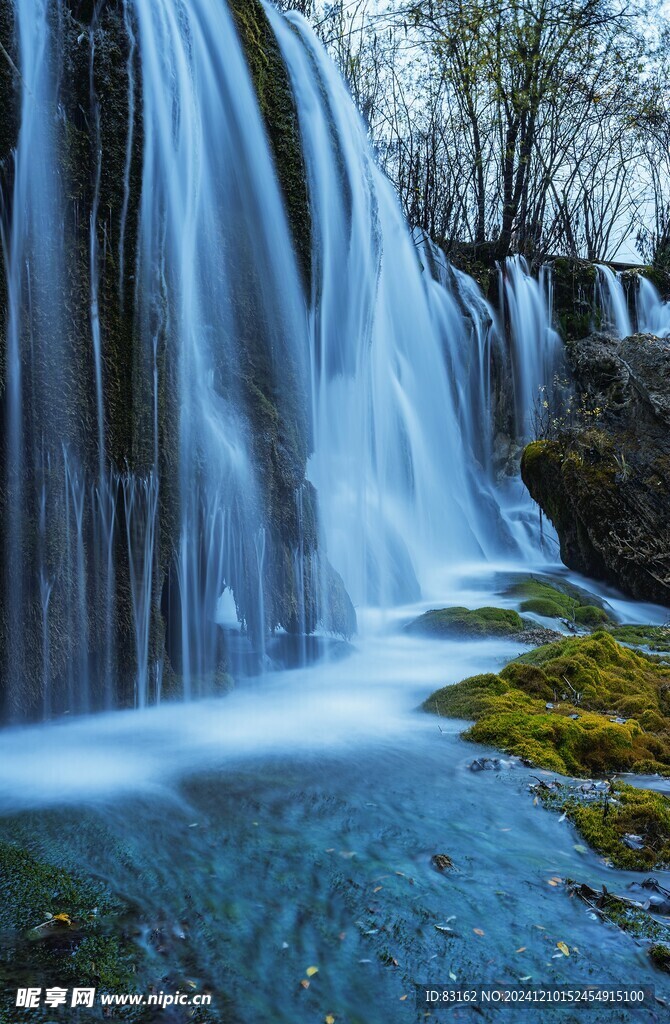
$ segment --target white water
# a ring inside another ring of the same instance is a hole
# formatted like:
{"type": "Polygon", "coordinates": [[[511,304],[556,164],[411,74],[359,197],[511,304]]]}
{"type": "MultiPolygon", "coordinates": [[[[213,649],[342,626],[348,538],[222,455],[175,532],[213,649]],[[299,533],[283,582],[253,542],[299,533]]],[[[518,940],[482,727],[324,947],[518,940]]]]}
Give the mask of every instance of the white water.
{"type": "Polygon", "coordinates": [[[508,258],[501,270],[501,281],[505,296],[509,320],[510,350],[517,438],[528,441],[533,439],[534,417],[543,401],[551,402],[554,377],[562,367],[563,349],[561,338],[553,326],[550,293],[550,268],[544,268],[538,281],[530,275],[525,259],[519,255],[508,258]]]}
{"type": "MultiPolygon", "coordinates": [[[[294,12],[285,19],[267,6],[293,85],[302,130],[315,234],[311,304],[313,337],[312,398],[315,449],[309,471],[320,497],[321,518],[329,557],[342,576],[356,603],[396,604],[422,592],[433,592],[436,568],[462,557],[489,558],[526,540],[507,519],[490,477],[492,431],[491,358],[496,336],[494,317],[473,281],[443,265],[422,238],[410,236],[389,183],[376,167],[363,124],[336,69],[302,18],[294,12]]],[[[550,371],[558,341],[544,299],[524,266],[515,262],[508,267],[518,361],[519,408],[525,408],[550,371]]]]}
{"type": "Polygon", "coordinates": [[[636,307],[638,323],[638,330],[643,333],[649,333],[661,337],[670,337],[670,302],[662,300],[655,286],[642,275],[638,276],[638,290],[636,294],[636,307]]]}
{"type": "MultiPolygon", "coordinates": [[[[56,365],[48,390],[71,394],[57,386],[68,356],[52,343],[63,287],[55,113],[58,98],[52,73],[52,32],[45,9],[18,2],[21,60],[26,74],[11,224],[4,235],[9,299],[8,465],[11,635],[17,651],[28,612],[21,590],[35,591],[42,630],[43,708],[51,708],[50,615],[59,597],[68,634],[75,638],[65,674],[70,711],[114,706],[119,655],[116,638],[118,558],[127,571],[137,707],[160,700],[164,668],[161,612],[167,621],[169,657],[188,698],[206,694],[229,654],[221,613],[224,593],[226,630],[244,606],[244,627],[262,664],[272,612],[266,581],[274,571],[293,577],[297,622],[306,622],[304,579],[319,561],[304,545],[303,487],[298,480],[294,498],[299,534],[284,564],[268,520],[265,465],[260,472],[246,377],[258,354],[267,359],[273,408],[313,446],[307,474],[318,490],[321,544],[358,605],[391,608],[408,601],[443,597],[444,572],[462,559],[540,558],[538,514],[520,482],[494,461],[493,436],[503,434],[510,448],[531,438],[533,406],[557,369],[561,347],[552,325],[550,280],[535,281],[520,258],[501,267],[503,310],[493,311],[472,279],[449,266],[432,242],[407,229],[390,185],[375,165],[365,130],[339,74],[301,17],[267,9],[285,57],[300,119],[313,228],[312,292],[305,297],[258,104],[230,15],[221,0],[125,0],[123,12],[128,38],[128,138],[124,140],[123,199],[117,247],[122,291],[124,271],[136,280],[137,312],[132,394],[123,397],[142,413],[132,441],[134,468],[112,465],[106,448],[105,367],[107,337],[100,298],[102,245],[100,99],[94,93],[95,28],[79,39],[89,49],[93,208],[85,228],[89,274],[87,351],[92,439],[77,436],[81,410],[73,402],[60,417],[43,411],[39,386],[31,430],[39,447],[28,483],[24,400],[28,337],[41,366],[48,350],[56,365]],[[143,161],[136,267],[126,265],[134,118],[142,101],[143,161]],[[12,566],[11,554],[22,546],[24,486],[39,509],[38,565],[12,566]],[[65,520],[64,558],[48,564],[49,515],[65,520]],[[160,537],[159,515],[176,491],[177,536],[160,537]],[[175,555],[164,592],[158,559],[162,544],[174,545],[175,555]],[[51,239],[47,257],[31,251],[38,236],[51,239]],[[40,313],[49,301],[49,333],[40,313]]],[[[322,609],[326,609],[328,575],[323,576],[322,609]]]]}
{"type": "Polygon", "coordinates": [[[634,333],[629,312],[627,299],[619,275],[606,265],[597,265],[598,280],[597,285],[597,300],[603,315],[602,330],[611,331],[617,336],[624,339],[634,333]]]}
{"type": "MultiPolygon", "coordinates": [[[[323,756],[335,751],[355,753],[395,739],[436,730],[433,717],[414,714],[414,709],[433,690],[476,673],[497,670],[525,649],[518,642],[507,640],[444,641],[409,635],[398,628],[431,606],[426,602],[397,608],[390,617],[373,608],[363,613],[363,638],[355,644],[348,657],[244,682],[224,700],[199,700],[185,710],[180,703],[166,703],[159,707],[63,719],[55,725],[8,729],[0,731],[0,812],[77,802],[95,802],[129,794],[164,792],[189,773],[216,769],[242,761],[260,761],[272,755],[297,756],[312,752],[323,756]]],[[[518,570],[506,563],[487,565],[478,562],[445,570],[441,579],[442,603],[478,607],[489,603],[513,607],[514,601],[500,594],[518,570]]],[[[603,597],[621,621],[662,624],[667,618],[667,610],[626,599],[616,592],[565,572],[564,567],[544,563],[526,566],[524,571],[553,571],[603,597]]],[[[463,723],[442,721],[441,728],[456,734],[463,723]]]]}

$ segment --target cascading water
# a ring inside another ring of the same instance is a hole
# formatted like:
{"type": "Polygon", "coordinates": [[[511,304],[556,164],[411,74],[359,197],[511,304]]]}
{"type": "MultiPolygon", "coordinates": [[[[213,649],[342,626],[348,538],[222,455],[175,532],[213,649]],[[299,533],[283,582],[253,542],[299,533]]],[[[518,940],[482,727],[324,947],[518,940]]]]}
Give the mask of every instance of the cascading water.
{"type": "Polygon", "coordinates": [[[163,333],[178,360],[180,518],[177,569],[179,650],[172,648],[184,675],[186,696],[194,693],[194,682],[218,668],[220,632],[214,620],[215,607],[226,584],[241,589],[240,572],[258,580],[246,585],[258,595],[255,605],[248,606],[248,626],[261,642],[265,630],[263,561],[253,557],[265,543],[265,528],[252,445],[253,426],[243,396],[244,348],[260,341],[269,354],[270,372],[277,376],[279,408],[284,412],[291,395],[279,378],[305,380],[306,334],[304,310],[290,238],[253,89],[229,13],[217,0],[194,0],[186,7],[172,0],[136,0],[145,130],[139,269],[144,324],[159,309],[160,326],[144,329],[147,358],[156,366],[155,336],[163,333]],[[255,323],[244,322],[250,306],[255,323]]]}
{"type": "MultiPolygon", "coordinates": [[[[328,553],[357,602],[396,603],[430,587],[436,568],[456,558],[485,557],[514,548],[513,534],[501,511],[489,478],[491,439],[491,358],[496,336],[494,318],[473,281],[442,263],[423,238],[410,236],[388,182],[376,167],[363,125],[336,69],[300,15],[291,14],[285,19],[266,7],[289,70],[301,123],[315,233],[312,302],[314,353],[311,373],[315,452],[309,467],[319,495],[328,553]]],[[[559,345],[538,290],[534,343],[539,354],[530,367],[526,392],[535,371],[539,385],[547,371],[546,351],[559,345]]],[[[511,269],[515,282],[534,286],[521,266],[511,269]]],[[[517,315],[519,338],[528,325],[525,307],[517,315]]]]}
{"type": "Polygon", "coordinates": [[[532,438],[533,416],[543,401],[551,401],[551,391],[554,377],[562,365],[563,349],[562,342],[552,323],[550,268],[543,267],[538,281],[531,277],[525,259],[519,255],[507,259],[500,271],[502,287],[509,319],[509,345],[513,384],[516,434],[518,438],[528,440],[532,438]]]}
{"type": "Polygon", "coordinates": [[[603,263],[596,266],[598,275],[596,293],[596,300],[603,316],[603,329],[613,331],[621,338],[630,336],[633,332],[627,299],[619,275],[603,263]]]}
{"type": "Polygon", "coordinates": [[[636,293],[636,310],[638,326],[638,330],[643,333],[650,333],[658,337],[670,337],[670,302],[662,300],[656,288],[645,276],[638,275],[638,289],[636,293]]]}
{"type": "Polygon", "coordinates": [[[527,436],[528,403],[552,372],[556,341],[543,292],[518,260],[503,269],[512,334],[510,362],[500,322],[472,279],[451,267],[430,240],[407,229],[390,185],[376,166],[364,129],[339,75],[302,19],[266,9],[286,62],[300,123],[312,232],[311,293],[306,299],[259,106],[231,16],[222,0],[130,0],[93,16],[87,28],[53,17],[51,5],[17,2],[22,101],[12,196],[4,196],[3,249],[8,295],[6,495],[8,662],[38,681],[33,714],[152,703],[166,689],[192,697],[220,686],[238,651],[257,668],[265,656],[265,634],[278,624],[303,635],[318,623],[350,633],[353,611],[323,553],[325,549],[357,603],[387,606],[439,591],[441,569],[456,560],[489,558],[533,545],[535,515],[525,493],[511,503],[496,483],[495,431],[513,433],[499,383],[512,363],[518,437],[527,436]],[[82,113],[88,137],[86,181],[73,188],[66,153],[82,113]],[[122,98],[114,123],[107,102],[108,32],[118,32],[124,56],[113,84],[122,98]],[[71,93],[54,72],[67,53],[76,53],[84,88],[71,93]],[[35,558],[19,565],[26,501],[35,511],[35,558]],[[23,625],[38,620],[40,644],[22,644],[23,625]],[[60,310],[67,280],[77,302],[60,310]],[[109,159],[119,173],[110,193],[109,159]],[[334,626],[333,604],[347,624],[334,626]]]}

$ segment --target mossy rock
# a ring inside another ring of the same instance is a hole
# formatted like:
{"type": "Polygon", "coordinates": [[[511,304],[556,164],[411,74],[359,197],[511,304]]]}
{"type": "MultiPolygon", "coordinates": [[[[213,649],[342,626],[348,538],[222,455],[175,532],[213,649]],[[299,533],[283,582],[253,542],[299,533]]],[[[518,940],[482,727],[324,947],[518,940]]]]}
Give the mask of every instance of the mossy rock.
{"type": "MultiPolygon", "coordinates": [[[[141,953],[123,934],[122,920],[127,908],[99,883],[38,860],[27,850],[6,841],[0,841],[0,875],[3,885],[3,895],[0,904],[0,931],[4,939],[0,976],[5,988],[16,990],[19,985],[45,986],[57,983],[62,986],[77,985],[113,992],[132,992],[138,989],[134,979],[141,953]]],[[[141,1007],[125,1013],[124,1019],[135,1021],[146,1019],[141,1007]]],[[[14,1021],[13,1011],[0,1005],[0,1022],[14,1021]]],[[[39,1010],[34,1019],[43,1019],[39,1010]]]]}
{"type": "Polygon", "coordinates": [[[656,943],[649,947],[648,954],[653,963],[657,968],[670,974],[670,946],[662,943],[656,943]]]}
{"type": "Polygon", "coordinates": [[[599,628],[613,620],[597,597],[581,589],[566,582],[556,583],[540,578],[527,578],[510,584],[505,591],[505,596],[520,599],[519,610],[550,618],[563,619],[589,629],[599,628]]]}
{"type": "Polygon", "coordinates": [[[635,625],[622,625],[611,628],[609,632],[616,640],[627,645],[643,647],[655,652],[670,653],[670,626],[664,626],[635,625]]]}
{"type": "MultiPolygon", "coordinates": [[[[563,813],[573,822],[589,845],[609,859],[613,866],[626,870],[648,870],[668,867],[670,863],[670,800],[662,793],[630,785],[617,780],[598,795],[589,790],[585,793],[575,786],[556,784],[534,788],[545,806],[563,813]]],[[[627,908],[619,906],[619,911],[626,913],[624,921],[628,921],[627,908]]],[[[625,923],[617,921],[621,927],[626,927],[625,923]]]]}
{"type": "Polygon", "coordinates": [[[563,257],[554,260],[552,264],[553,276],[554,316],[561,334],[565,340],[584,337],[594,326],[598,326],[599,313],[594,307],[594,292],[597,276],[595,265],[585,260],[563,257]]]}
{"type": "Polygon", "coordinates": [[[475,719],[464,735],[466,739],[493,746],[519,756],[536,765],[567,775],[586,776],[621,771],[670,774],[670,670],[645,656],[621,646],[605,631],[590,636],[566,639],[531,651],[507,665],[499,674],[478,675],[437,691],[423,705],[424,710],[450,717],[475,719]]]}
{"type": "Polygon", "coordinates": [[[466,638],[493,637],[513,637],[523,632],[527,622],[514,610],[487,607],[471,610],[464,607],[457,606],[449,608],[431,610],[424,613],[405,627],[408,632],[441,637],[462,637],[466,638]]]}
{"type": "Polygon", "coordinates": [[[568,800],[563,809],[585,839],[593,848],[607,857],[615,867],[630,870],[647,870],[670,866],[670,800],[660,793],[617,782],[612,787],[611,796],[606,805],[597,801],[585,802],[568,800]],[[644,846],[640,849],[631,849],[622,839],[631,835],[640,836],[644,846]]]}

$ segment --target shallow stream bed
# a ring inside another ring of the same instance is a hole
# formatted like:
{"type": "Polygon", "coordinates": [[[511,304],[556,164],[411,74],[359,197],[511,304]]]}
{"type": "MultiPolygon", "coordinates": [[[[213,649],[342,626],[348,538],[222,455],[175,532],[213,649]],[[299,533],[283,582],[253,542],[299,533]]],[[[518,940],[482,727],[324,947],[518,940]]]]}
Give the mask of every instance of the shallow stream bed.
{"type": "MultiPolygon", "coordinates": [[[[471,771],[474,757],[494,753],[459,739],[462,722],[437,720],[415,709],[439,685],[500,667],[522,650],[514,641],[434,641],[404,634],[397,627],[427,604],[383,620],[363,619],[364,631],[349,658],[241,683],[230,696],[218,700],[97,716],[0,734],[0,836],[31,847],[41,857],[99,877],[132,908],[127,926],[147,949],[148,979],[168,992],[192,983],[214,994],[214,1019],[226,1024],[312,1024],[333,1016],[337,1024],[392,1024],[426,1019],[416,1000],[416,987],[505,983],[651,985],[670,1003],[670,978],[652,967],[642,942],[595,918],[555,880],[570,878],[620,893],[641,876],[612,869],[583,843],[569,822],[535,804],[527,789],[537,772],[507,758],[499,771],[471,771]],[[455,868],[441,873],[431,862],[435,854],[448,854],[455,868]]],[[[433,1013],[438,1020],[573,1021],[663,1020],[668,1008],[657,1003],[648,1011],[609,1009],[455,1009],[433,1013]]],[[[502,603],[482,575],[445,587],[445,603],[502,603]]],[[[662,621],[660,609],[617,606],[629,621],[662,621]]],[[[156,1020],[187,1019],[162,1010],[156,1020]]],[[[656,873],[667,886],[670,873],[656,873]]],[[[67,1018],[54,1009],[53,1022],[67,1018]]]]}

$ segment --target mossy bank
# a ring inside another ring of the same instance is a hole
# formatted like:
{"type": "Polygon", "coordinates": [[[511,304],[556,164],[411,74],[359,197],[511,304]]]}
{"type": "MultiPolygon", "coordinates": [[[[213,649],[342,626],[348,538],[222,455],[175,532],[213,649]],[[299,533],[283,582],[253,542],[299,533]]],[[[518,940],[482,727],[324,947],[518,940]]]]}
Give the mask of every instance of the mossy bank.
{"type": "MultiPolygon", "coordinates": [[[[608,632],[598,632],[588,637],[567,639],[535,649],[507,665],[499,674],[482,674],[437,691],[424,702],[423,709],[443,716],[475,720],[463,738],[498,748],[524,759],[527,763],[568,776],[604,776],[619,772],[670,775],[670,667],[653,658],[621,646],[608,632]]],[[[616,803],[609,806],[605,821],[578,801],[569,805],[570,816],[591,843],[623,866],[648,867],[665,864],[670,858],[670,802],[662,795],[619,786],[616,803]],[[622,838],[629,833],[643,837],[639,850],[627,847],[622,838]]]]}

